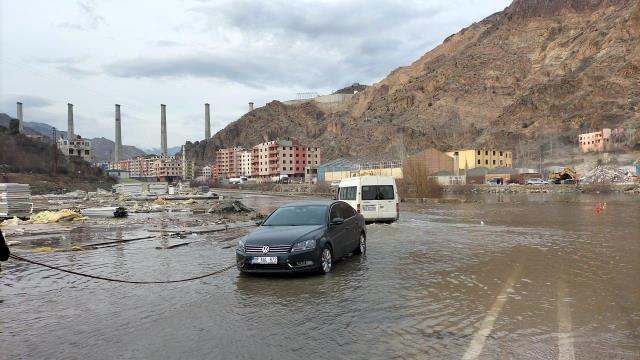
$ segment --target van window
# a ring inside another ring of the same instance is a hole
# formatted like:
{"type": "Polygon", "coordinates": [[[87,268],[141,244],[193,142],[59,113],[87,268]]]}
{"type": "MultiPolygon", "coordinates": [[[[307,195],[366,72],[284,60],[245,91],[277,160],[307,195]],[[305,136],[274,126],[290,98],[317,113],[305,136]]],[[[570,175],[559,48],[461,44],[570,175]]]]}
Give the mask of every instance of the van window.
{"type": "Polygon", "coordinates": [[[339,188],[339,200],[356,200],[357,187],[353,186],[354,187],[343,187],[339,188]]]}
{"type": "Polygon", "coordinates": [[[394,200],[394,190],[392,185],[375,185],[373,186],[362,186],[362,200],[394,200]]]}

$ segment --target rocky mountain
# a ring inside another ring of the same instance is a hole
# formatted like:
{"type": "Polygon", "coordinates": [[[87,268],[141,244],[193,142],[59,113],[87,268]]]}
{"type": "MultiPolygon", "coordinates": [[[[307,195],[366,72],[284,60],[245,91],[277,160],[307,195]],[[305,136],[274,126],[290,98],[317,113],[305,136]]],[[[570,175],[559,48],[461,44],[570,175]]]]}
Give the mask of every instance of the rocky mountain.
{"type": "MultiPolygon", "coordinates": [[[[506,9],[460,31],[410,65],[394,70],[383,80],[355,94],[346,108],[330,113],[311,103],[287,106],[275,101],[244,115],[217,134],[209,142],[198,142],[188,147],[189,154],[205,162],[213,161],[216,148],[234,145],[249,146],[267,139],[292,137],[323,148],[325,160],[345,156],[367,159],[397,158],[402,154],[429,147],[443,149],[477,146],[496,146],[514,149],[525,144],[543,147],[547,138],[571,146],[577,144],[577,133],[608,127],[622,127],[633,130],[640,127],[640,5],[637,0],[516,0],[506,9]]],[[[636,136],[629,146],[640,148],[640,139],[636,136]]]]}

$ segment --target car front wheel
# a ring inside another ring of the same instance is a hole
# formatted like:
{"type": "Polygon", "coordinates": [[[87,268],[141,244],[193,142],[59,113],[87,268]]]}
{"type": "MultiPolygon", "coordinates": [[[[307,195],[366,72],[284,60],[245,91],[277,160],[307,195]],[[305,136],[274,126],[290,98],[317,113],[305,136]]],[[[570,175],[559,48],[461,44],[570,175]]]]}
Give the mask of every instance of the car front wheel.
{"type": "Polygon", "coordinates": [[[332,253],[331,249],[329,245],[325,245],[325,246],[322,251],[321,256],[321,263],[320,272],[324,274],[329,273],[332,269],[332,253]]]}
{"type": "Polygon", "coordinates": [[[365,233],[361,233],[359,239],[359,243],[355,250],[354,249],[354,254],[358,255],[367,253],[366,252],[366,246],[367,248],[366,242],[366,238],[364,234],[365,233]]]}

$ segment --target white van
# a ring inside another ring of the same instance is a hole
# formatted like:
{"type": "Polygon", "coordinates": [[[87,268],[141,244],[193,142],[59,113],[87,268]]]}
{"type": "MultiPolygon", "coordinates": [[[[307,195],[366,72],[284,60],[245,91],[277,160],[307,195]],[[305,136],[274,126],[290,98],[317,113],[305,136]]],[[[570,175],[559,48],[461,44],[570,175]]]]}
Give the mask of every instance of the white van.
{"type": "Polygon", "coordinates": [[[363,176],[344,179],[340,182],[338,192],[337,198],[350,204],[355,210],[363,215],[366,221],[395,221],[399,219],[399,198],[395,180],[389,176],[363,176]]]}

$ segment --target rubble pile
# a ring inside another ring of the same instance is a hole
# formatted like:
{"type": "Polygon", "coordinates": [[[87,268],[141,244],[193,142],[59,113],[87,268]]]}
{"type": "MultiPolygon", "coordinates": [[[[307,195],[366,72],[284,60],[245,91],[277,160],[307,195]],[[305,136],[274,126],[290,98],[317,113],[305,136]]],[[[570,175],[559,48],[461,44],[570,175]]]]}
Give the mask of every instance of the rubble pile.
{"type": "Polygon", "coordinates": [[[209,213],[248,213],[254,211],[243,204],[243,203],[237,200],[226,200],[221,202],[220,202],[208,210],[209,213]]]}
{"type": "Polygon", "coordinates": [[[619,168],[614,165],[598,165],[586,172],[584,176],[580,178],[580,182],[584,184],[621,184],[634,182],[632,176],[629,172],[619,168]]]}

